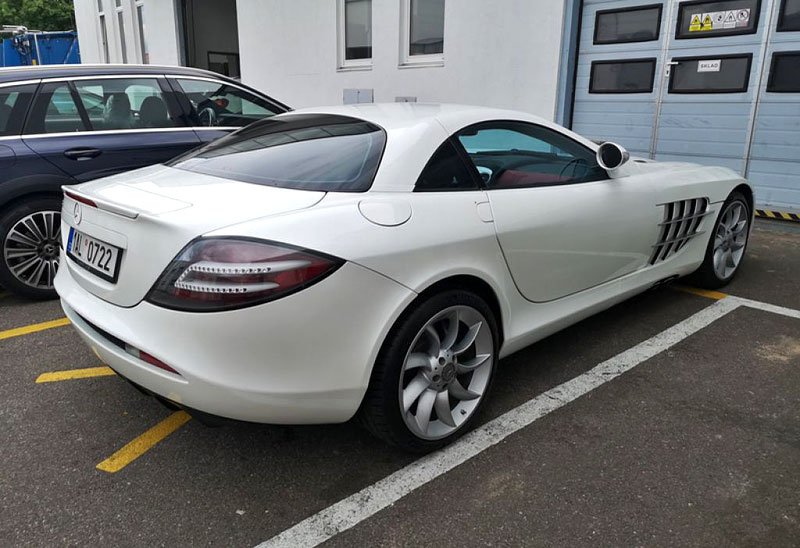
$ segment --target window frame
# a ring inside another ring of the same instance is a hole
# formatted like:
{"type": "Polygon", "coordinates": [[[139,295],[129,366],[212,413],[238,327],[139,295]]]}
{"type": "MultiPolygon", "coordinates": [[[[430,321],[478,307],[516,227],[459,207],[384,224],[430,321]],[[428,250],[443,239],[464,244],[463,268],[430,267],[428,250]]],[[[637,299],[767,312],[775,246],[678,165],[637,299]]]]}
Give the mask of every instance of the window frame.
{"type": "Polygon", "coordinates": [[[146,73],[147,74],[96,75],[79,76],[67,78],[63,77],[38,80],[39,85],[27,113],[21,134],[25,138],[47,137],[63,135],[97,135],[125,133],[142,133],[184,131],[191,131],[195,130],[188,123],[183,111],[176,97],[177,92],[172,88],[164,75],[160,74],[146,73]],[[173,127],[159,128],[96,129],[92,125],[89,117],[76,86],[75,82],[106,80],[114,79],[146,79],[157,80],[170,117],[177,124],[173,127]],[[86,129],[80,131],[51,133],[29,131],[39,98],[47,85],[65,83],[68,87],[86,129]]]}
{"type": "Polygon", "coordinates": [[[663,11],[664,3],[653,4],[613,9],[605,9],[596,11],[595,16],[593,39],[593,45],[601,45],[648,42],[660,40],[662,27],[663,11]],[[598,41],[599,21],[600,16],[612,13],[623,13],[635,11],[642,11],[658,8],[658,16],[655,37],[645,40],[633,39],[606,41],[598,41]]]}
{"type": "Polygon", "coordinates": [[[615,59],[609,59],[595,60],[591,62],[590,74],[588,90],[588,94],[652,94],[655,88],[655,78],[658,61],[657,57],[647,57],[645,58],[615,59]],[[630,90],[608,91],[595,91],[594,84],[595,66],[600,65],[634,63],[642,63],[645,62],[650,62],[652,67],[652,73],[649,90],[630,90]]]}
{"type": "Polygon", "coordinates": [[[93,131],[92,125],[74,86],[70,80],[64,79],[57,79],[48,81],[43,80],[37,90],[28,111],[21,133],[23,138],[34,136],[82,135],[93,131]],[[46,121],[48,108],[55,90],[62,85],[65,86],[70,95],[82,124],[83,128],[76,131],[60,132],[46,132],[46,121]],[[31,127],[32,123],[40,124],[35,128],[41,131],[33,131],[31,127]],[[41,110],[42,115],[40,120],[38,115],[41,110]]]}
{"type": "Polygon", "coordinates": [[[760,22],[760,17],[762,5],[762,0],[754,0],[756,4],[753,20],[752,29],[741,31],[734,29],[727,29],[719,32],[711,30],[712,34],[701,32],[693,36],[690,32],[686,35],[681,35],[681,28],[682,10],[687,7],[698,5],[711,3],[717,1],[726,1],[724,0],[693,0],[688,2],[679,2],[678,7],[677,19],[675,26],[675,34],[674,38],[678,40],[714,38],[754,34],[758,33],[758,26],[760,22]]]}
{"type": "Polygon", "coordinates": [[[193,80],[210,82],[220,86],[228,86],[236,88],[266,103],[276,111],[274,115],[282,114],[291,110],[287,107],[266,96],[258,93],[253,90],[226,79],[219,79],[211,77],[189,75],[171,74],[165,75],[169,84],[176,95],[176,99],[180,105],[180,111],[183,115],[186,126],[198,130],[226,131],[239,129],[245,126],[199,126],[194,124],[191,118],[191,110],[187,108],[186,102],[189,101],[187,94],[180,84],[180,80],[193,80]]]}
{"type": "Polygon", "coordinates": [[[800,32],[800,27],[796,28],[787,28],[784,19],[786,12],[786,8],[789,0],[782,0],[779,8],[777,25],[776,32],[800,32]]]}
{"type": "Polygon", "coordinates": [[[130,74],[126,75],[114,75],[82,76],[70,80],[70,86],[78,102],[78,108],[84,112],[89,129],[87,131],[95,133],[101,132],[106,133],[156,131],[169,131],[186,129],[190,127],[175,96],[175,92],[169,84],[164,76],[159,74],[130,74]],[[170,119],[175,125],[167,127],[145,128],[138,127],[110,129],[94,129],[87,111],[77,87],[77,83],[107,80],[152,80],[156,82],[161,92],[161,97],[165,104],[170,119]]]}
{"type": "Polygon", "coordinates": [[[117,33],[119,40],[120,47],[121,61],[124,65],[128,63],[128,59],[126,38],[125,25],[124,4],[119,0],[117,0],[114,10],[115,14],[115,25],[117,29],[117,33]]]}
{"type": "Polygon", "coordinates": [[[423,168],[420,172],[414,185],[412,192],[426,193],[437,192],[470,192],[486,190],[485,184],[476,167],[469,157],[468,154],[457,138],[458,131],[446,139],[439,145],[429,157],[423,168]],[[460,162],[465,169],[472,181],[473,186],[469,188],[418,188],[423,175],[438,152],[448,143],[455,151],[460,162]]]}
{"type": "Polygon", "coordinates": [[[495,191],[529,189],[533,189],[603,182],[610,179],[609,173],[598,165],[596,167],[604,174],[603,178],[593,178],[583,181],[539,183],[521,186],[501,188],[487,186],[466,149],[457,136],[463,132],[491,124],[495,125],[512,124],[518,124],[531,127],[543,132],[559,136],[573,144],[578,148],[586,151],[592,158],[596,158],[597,151],[583,143],[556,129],[540,124],[523,120],[507,119],[495,119],[474,123],[463,127],[450,136],[457,149],[480,186],[481,191],[495,191]]]}
{"type": "Polygon", "coordinates": [[[669,78],[667,89],[667,94],[686,95],[728,94],[748,92],[751,78],[753,59],[753,53],[738,53],[736,54],[729,54],[709,56],[710,55],[696,56],[676,57],[672,58],[672,62],[680,63],[687,61],[719,60],[745,58],[747,59],[747,77],[743,88],[739,88],[734,90],[724,90],[717,88],[711,88],[702,90],[684,91],[674,91],[674,79],[677,71],[673,65],[669,78]]]}
{"type": "Polygon", "coordinates": [[[442,53],[434,54],[420,54],[410,55],[411,39],[411,8],[412,0],[401,0],[401,18],[400,41],[400,55],[399,68],[432,67],[437,67],[444,66],[445,60],[444,53],[444,49],[446,22],[446,0],[443,0],[445,8],[442,21],[442,39],[443,37],[442,53]]]}
{"type": "MultiPolygon", "coordinates": [[[[7,88],[22,88],[30,86],[32,88],[30,97],[20,117],[19,126],[13,133],[4,134],[8,128],[2,128],[2,133],[0,133],[0,141],[5,140],[22,138],[25,129],[29,115],[37,98],[41,81],[39,80],[22,80],[15,82],[6,82],[0,83],[0,94],[7,88]]],[[[13,109],[18,108],[15,102],[13,109]]]]}
{"type": "MultiPolygon", "coordinates": [[[[346,31],[347,27],[346,14],[346,0],[336,0],[337,20],[337,71],[367,70],[371,70],[373,65],[373,57],[358,59],[346,59],[346,31]]],[[[370,47],[372,47],[372,37],[373,21],[372,0],[369,0],[370,4],[370,27],[369,31],[370,43],[370,47]]]]}
{"type": "Polygon", "coordinates": [[[98,12],[97,12],[99,32],[98,36],[100,44],[100,50],[103,55],[103,62],[107,64],[110,62],[110,53],[108,41],[108,35],[106,11],[104,10],[103,0],[98,0],[97,2],[98,12]]]}
{"type": "Polygon", "coordinates": [[[766,88],[766,92],[771,93],[800,93],[800,82],[799,80],[796,89],[788,90],[778,90],[772,89],[774,82],[774,78],[776,65],[779,58],[792,56],[800,58],[800,50],[787,50],[785,51],[774,51],[770,63],[769,75],[766,88]]]}
{"type": "Polygon", "coordinates": [[[134,29],[138,44],[138,50],[139,58],[142,64],[150,64],[149,59],[149,50],[146,39],[144,29],[145,29],[144,14],[144,0],[135,0],[132,13],[134,18],[134,29]]]}

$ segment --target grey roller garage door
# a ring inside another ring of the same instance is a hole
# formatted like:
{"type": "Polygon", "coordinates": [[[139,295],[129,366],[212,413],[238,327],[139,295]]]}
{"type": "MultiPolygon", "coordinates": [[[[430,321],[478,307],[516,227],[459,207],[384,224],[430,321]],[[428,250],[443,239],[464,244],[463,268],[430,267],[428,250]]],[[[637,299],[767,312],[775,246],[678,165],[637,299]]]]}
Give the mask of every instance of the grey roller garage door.
{"type": "Polygon", "coordinates": [[[800,13],[800,0],[768,0],[668,1],[657,3],[638,0],[585,0],[583,4],[572,129],[594,139],[617,141],[638,156],[725,166],[749,177],[756,186],[758,205],[790,211],[800,210],[800,13]]]}

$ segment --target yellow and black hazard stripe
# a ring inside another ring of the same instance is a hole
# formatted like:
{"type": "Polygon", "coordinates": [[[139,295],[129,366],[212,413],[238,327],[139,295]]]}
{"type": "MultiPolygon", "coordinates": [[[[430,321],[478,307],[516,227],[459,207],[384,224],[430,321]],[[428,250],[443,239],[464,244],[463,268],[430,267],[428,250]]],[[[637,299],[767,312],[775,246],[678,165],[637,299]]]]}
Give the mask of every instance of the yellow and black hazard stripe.
{"type": "Polygon", "coordinates": [[[756,209],[756,216],[758,217],[774,219],[790,221],[796,222],[800,222],[800,215],[795,213],[783,212],[768,210],[760,209],[756,209]]]}

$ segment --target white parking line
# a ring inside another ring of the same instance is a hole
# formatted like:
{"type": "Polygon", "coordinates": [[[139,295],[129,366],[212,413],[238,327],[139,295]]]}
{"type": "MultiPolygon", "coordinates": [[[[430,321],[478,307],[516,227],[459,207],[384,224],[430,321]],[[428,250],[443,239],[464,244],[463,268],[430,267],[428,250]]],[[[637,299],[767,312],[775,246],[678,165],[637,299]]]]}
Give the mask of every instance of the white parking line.
{"type": "Polygon", "coordinates": [[[540,418],[578,398],[671,347],[743,305],[800,319],[800,311],[733,297],[728,297],[719,301],[649,339],[601,363],[589,371],[540,395],[478,428],[444,449],[426,456],[310,517],[261,544],[257,548],[315,546],[352,527],[394,503],[411,492],[463,463],[540,418]]]}
{"type": "Polygon", "coordinates": [[[793,309],[771,304],[739,297],[730,297],[727,299],[734,301],[740,305],[765,311],[780,315],[782,315],[797,319],[800,319],[800,310],[793,309]]]}

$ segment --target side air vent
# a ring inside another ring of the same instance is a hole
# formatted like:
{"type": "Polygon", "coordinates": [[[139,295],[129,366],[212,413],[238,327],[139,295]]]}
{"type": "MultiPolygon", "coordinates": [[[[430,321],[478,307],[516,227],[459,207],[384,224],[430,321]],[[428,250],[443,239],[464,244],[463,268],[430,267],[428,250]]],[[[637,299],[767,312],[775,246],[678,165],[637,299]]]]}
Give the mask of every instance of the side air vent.
{"type": "Polygon", "coordinates": [[[707,198],[695,198],[693,199],[685,200],[663,204],[664,210],[664,221],[659,224],[660,234],[658,241],[653,247],[653,253],[650,260],[651,265],[665,260],[682,249],[690,239],[703,232],[698,232],[698,228],[703,218],[710,213],[709,208],[709,202],[707,198]]]}

